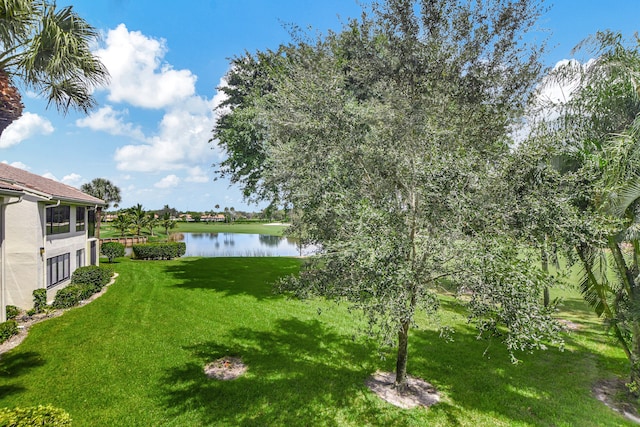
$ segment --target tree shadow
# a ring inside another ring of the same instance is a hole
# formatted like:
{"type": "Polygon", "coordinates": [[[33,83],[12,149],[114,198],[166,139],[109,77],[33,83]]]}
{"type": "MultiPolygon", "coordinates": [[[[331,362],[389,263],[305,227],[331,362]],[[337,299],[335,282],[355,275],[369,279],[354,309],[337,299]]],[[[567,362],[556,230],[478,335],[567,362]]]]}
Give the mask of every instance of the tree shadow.
{"type": "Polygon", "coordinates": [[[159,388],[166,406],[173,416],[190,411],[196,412],[202,425],[226,424],[233,425],[340,425],[340,417],[346,412],[353,416],[351,409],[356,399],[363,425],[377,423],[383,411],[388,424],[401,424],[402,412],[391,412],[373,396],[369,396],[364,382],[380,362],[376,345],[334,332],[317,320],[304,321],[294,318],[280,319],[270,331],[263,331],[241,328],[230,331],[228,341],[196,343],[183,348],[191,354],[193,360],[183,366],[169,370],[164,376],[159,388]],[[203,371],[204,365],[224,356],[238,356],[248,367],[248,371],[241,377],[231,381],[221,381],[208,378],[203,371]]]}
{"type": "Polygon", "coordinates": [[[34,367],[42,366],[46,363],[40,353],[34,352],[19,352],[15,351],[6,353],[0,356],[0,381],[5,384],[0,384],[0,398],[4,398],[11,394],[17,393],[25,390],[24,387],[10,383],[34,367]]]}
{"type": "MultiPolygon", "coordinates": [[[[452,343],[441,339],[437,331],[413,331],[412,349],[428,349],[424,351],[413,351],[409,363],[410,373],[423,378],[445,393],[448,398],[430,409],[448,420],[448,425],[460,425],[458,418],[462,418],[462,408],[489,414],[497,413],[515,423],[538,425],[589,425],[593,421],[589,414],[578,414],[574,412],[576,394],[583,395],[590,392],[592,384],[582,379],[585,366],[596,366],[599,358],[610,359],[603,355],[595,355],[588,349],[581,347],[568,336],[567,344],[579,346],[578,350],[561,352],[558,348],[551,347],[546,351],[517,354],[523,363],[515,365],[511,361],[503,343],[477,339],[477,332],[470,326],[457,329],[452,343]],[[431,348],[438,350],[433,352],[427,350],[431,348]]],[[[599,404],[594,398],[592,408],[597,408],[599,404]]],[[[619,360],[608,360],[610,364],[619,360]]]]}
{"type": "Polygon", "coordinates": [[[279,278],[297,273],[301,262],[296,258],[276,257],[245,257],[227,258],[221,257],[219,258],[185,258],[169,264],[165,267],[165,271],[175,279],[175,288],[209,290],[223,293],[228,296],[245,294],[250,295],[258,299],[277,298],[271,287],[264,285],[275,283],[279,278]]]}

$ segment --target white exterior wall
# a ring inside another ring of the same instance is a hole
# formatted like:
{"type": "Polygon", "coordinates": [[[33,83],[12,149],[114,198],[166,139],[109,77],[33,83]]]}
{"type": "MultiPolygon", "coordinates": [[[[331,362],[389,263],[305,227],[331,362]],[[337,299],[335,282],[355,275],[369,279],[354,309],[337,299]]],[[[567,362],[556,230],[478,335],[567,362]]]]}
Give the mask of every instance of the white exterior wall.
{"type": "Polygon", "coordinates": [[[6,206],[5,215],[4,265],[5,269],[5,296],[6,304],[28,309],[33,307],[33,290],[40,288],[46,289],[47,283],[47,259],[60,255],[69,254],[69,278],[59,283],[47,290],[47,298],[49,302],[53,300],[57,291],[70,283],[71,274],[78,266],[76,255],[77,250],[84,250],[84,258],[81,265],[90,265],[90,242],[87,238],[87,233],[89,226],[87,219],[88,208],[85,209],[85,229],[81,231],[76,231],[76,206],[71,204],[70,213],[70,232],[46,236],[46,204],[35,197],[25,196],[22,202],[12,205],[6,206]]]}
{"type": "Polygon", "coordinates": [[[6,304],[28,309],[33,306],[33,291],[44,283],[43,276],[44,272],[42,258],[40,254],[40,249],[43,245],[42,225],[44,220],[44,205],[33,196],[25,195],[21,202],[5,207],[5,238],[4,242],[5,290],[6,304]]]}

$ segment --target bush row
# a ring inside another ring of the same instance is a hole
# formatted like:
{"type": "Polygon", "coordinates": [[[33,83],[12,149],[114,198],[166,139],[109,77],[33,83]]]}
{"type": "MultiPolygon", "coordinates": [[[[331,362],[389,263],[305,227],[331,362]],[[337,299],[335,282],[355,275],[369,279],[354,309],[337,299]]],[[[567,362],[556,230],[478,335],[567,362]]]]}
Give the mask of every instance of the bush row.
{"type": "Polygon", "coordinates": [[[101,291],[104,286],[108,283],[113,273],[111,269],[98,266],[87,266],[76,269],[72,275],[71,284],[66,287],[61,289],[57,292],[52,307],[58,309],[69,308],[75,306],[81,301],[87,299],[97,292],[101,291]]]}
{"type": "Polygon", "coordinates": [[[63,410],[49,405],[45,406],[40,405],[38,406],[21,408],[17,407],[12,409],[8,408],[0,408],[0,426],[5,427],[19,427],[42,426],[56,427],[71,426],[71,419],[69,414],[63,410]]]}
{"type": "Polygon", "coordinates": [[[186,250],[186,242],[167,242],[165,243],[153,243],[133,245],[132,247],[135,258],[140,259],[170,259],[179,257],[185,254],[186,250]]]}

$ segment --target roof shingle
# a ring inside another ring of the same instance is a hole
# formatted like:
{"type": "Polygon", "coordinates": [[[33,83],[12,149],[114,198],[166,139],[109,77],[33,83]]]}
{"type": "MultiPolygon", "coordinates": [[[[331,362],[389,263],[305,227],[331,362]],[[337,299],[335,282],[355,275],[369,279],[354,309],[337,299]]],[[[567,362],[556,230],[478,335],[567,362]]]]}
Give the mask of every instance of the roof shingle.
{"type": "Polygon", "coordinates": [[[104,201],[83,192],[76,188],[70,186],[11,166],[5,163],[0,163],[0,188],[4,188],[14,190],[23,190],[27,191],[32,190],[46,195],[52,199],[61,200],[69,202],[78,202],[92,204],[105,205],[104,201]]]}

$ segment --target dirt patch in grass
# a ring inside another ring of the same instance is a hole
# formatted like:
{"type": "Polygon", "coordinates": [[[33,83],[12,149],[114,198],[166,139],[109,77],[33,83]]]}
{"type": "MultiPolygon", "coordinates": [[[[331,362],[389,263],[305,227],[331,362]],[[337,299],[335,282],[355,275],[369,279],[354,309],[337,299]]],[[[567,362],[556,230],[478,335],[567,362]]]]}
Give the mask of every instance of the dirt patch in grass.
{"type": "Polygon", "coordinates": [[[228,357],[228,356],[216,360],[206,365],[204,369],[205,374],[210,378],[221,380],[233,380],[244,374],[247,370],[247,366],[242,361],[239,357],[228,357]]]}
{"type": "Polygon", "coordinates": [[[62,315],[65,312],[74,308],[88,304],[101,296],[107,291],[108,286],[112,285],[118,276],[115,272],[109,283],[102,288],[100,292],[94,294],[87,299],[80,302],[78,306],[65,309],[51,309],[44,313],[35,314],[30,316],[26,315],[20,315],[15,319],[18,323],[18,333],[3,343],[0,344],[0,355],[18,346],[26,337],[31,326],[42,321],[62,315]]]}
{"type": "Polygon", "coordinates": [[[419,406],[428,407],[433,405],[439,402],[440,397],[436,389],[430,384],[422,379],[409,376],[407,378],[408,386],[405,390],[401,391],[394,386],[395,378],[395,373],[391,372],[376,372],[365,382],[369,389],[382,399],[394,405],[404,409],[411,409],[419,406]]]}
{"type": "Polygon", "coordinates": [[[634,403],[638,400],[631,395],[623,380],[617,378],[598,381],[593,388],[593,392],[596,398],[615,411],[620,413],[626,418],[640,425],[640,416],[634,403]]]}

